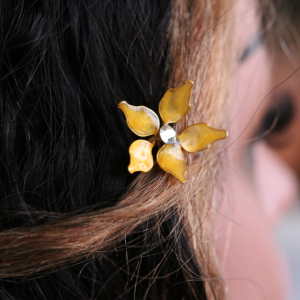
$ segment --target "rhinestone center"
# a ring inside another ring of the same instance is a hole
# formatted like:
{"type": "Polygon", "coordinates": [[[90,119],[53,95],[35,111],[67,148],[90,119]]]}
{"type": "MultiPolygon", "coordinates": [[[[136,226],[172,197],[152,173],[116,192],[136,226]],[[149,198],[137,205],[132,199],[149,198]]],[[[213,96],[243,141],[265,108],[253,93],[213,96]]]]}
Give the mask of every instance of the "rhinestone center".
{"type": "Polygon", "coordinates": [[[159,133],[160,135],[161,140],[166,144],[172,144],[176,143],[177,139],[177,135],[175,131],[172,127],[167,124],[162,127],[161,128],[159,133]]]}

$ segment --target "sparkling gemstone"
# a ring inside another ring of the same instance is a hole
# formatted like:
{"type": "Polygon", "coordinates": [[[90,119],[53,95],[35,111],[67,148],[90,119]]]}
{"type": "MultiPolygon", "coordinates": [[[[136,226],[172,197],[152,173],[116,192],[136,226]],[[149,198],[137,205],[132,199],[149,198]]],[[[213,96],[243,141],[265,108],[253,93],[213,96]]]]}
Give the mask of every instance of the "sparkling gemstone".
{"type": "Polygon", "coordinates": [[[160,130],[160,137],[163,142],[167,144],[174,144],[176,142],[177,138],[177,136],[175,131],[172,127],[168,125],[164,125],[160,130]]]}

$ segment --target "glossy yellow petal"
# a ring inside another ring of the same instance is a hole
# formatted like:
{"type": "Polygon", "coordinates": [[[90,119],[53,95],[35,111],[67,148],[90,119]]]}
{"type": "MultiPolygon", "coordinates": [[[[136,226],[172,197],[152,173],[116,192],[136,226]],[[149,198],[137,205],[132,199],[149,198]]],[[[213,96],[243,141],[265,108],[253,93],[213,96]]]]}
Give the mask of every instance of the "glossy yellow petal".
{"type": "Polygon", "coordinates": [[[131,174],[138,171],[147,172],[153,167],[153,162],[152,149],[154,145],[154,142],[153,144],[145,140],[136,140],[136,141],[132,143],[129,149],[130,159],[130,164],[128,167],[128,169],[131,174]]]}
{"type": "Polygon", "coordinates": [[[130,105],[125,101],[121,101],[118,106],[125,114],[128,126],[135,134],[141,137],[144,137],[156,134],[160,126],[159,119],[155,112],[148,108],[143,106],[134,106],[130,105]]]}
{"type": "Polygon", "coordinates": [[[186,177],[187,169],[187,165],[183,155],[182,150],[180,145],[176,144],[169,145],[165,144],[162,148],[160,148],[157,154],[157,161],[160,167],[165,171],[170,173],[175,177],[181,182],[183,183],[187,181],[186,177]]]}
{"type": "Polygon", "coordinates": [[[194,82],[187,80],[184,84],[176,88],[168,90],[163,97],[159,105],[159,112],[162,119],[164,123],[175,123],[181,120],[188,113],[190,106],[190,100],[191,90],[193,86],[194,82]]]}
{"type": "Polygon", "coordinates": [[[190,126],[181,133],[178,138],[182,146],[186,151],[191,152],[198,152],[207,149],[210,145],[212,143],[216,141],[221,139],[225,139],[228,135],[227,131],[223,130],[218,130],[211,127],[204,123],[201,123],[190,126]]]}

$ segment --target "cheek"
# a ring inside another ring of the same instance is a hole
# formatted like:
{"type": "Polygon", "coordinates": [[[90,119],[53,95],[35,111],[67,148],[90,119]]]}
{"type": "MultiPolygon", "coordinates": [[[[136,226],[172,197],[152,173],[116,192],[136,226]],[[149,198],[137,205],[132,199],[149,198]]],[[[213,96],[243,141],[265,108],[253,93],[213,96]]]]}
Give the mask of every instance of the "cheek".
{"type": "Polygon", "coordinates": [[[293,202],[296,197],[298,190],[298,184],[294,173],[287,164],[283,162],[279,155],[269,148],[265,142],[252,140],[270,104],[269,92],[273,89],[271,66],[266,49],[262,46],[245,64],[241,66],[237,75],[235,92],[233,98],[231,123],[229,133],[230,140],[229,141],[230,145],[228,152],[230,164],[239,175],[241,179],[259,205],[266,220],[273,222],[277,220],[288,206],[293,202]]]}
{"type": "MultiPolygon", "coordinates": [[[[271,74],[267,51],[262,47],[241,67],[237,75],[235,91],[230,116],[228,159],[228,165],[223,165],[223,178],[226,178],[228,192],[226,195],[228,200],[220,209],[220,215],[217,247],[227,281],[230,298],[234,300],[238,299],[249,300],[255,299],[280,300],[286,298],[286,282],[285,269],[273,238],[274,228],[273,226],[286,206],[292,201],[297,192],[295,176],[285,164],[279,159],[277,155],[262,142],[250,142],[254,135],[269,104],[266,97],[271,89],[271,74]]],[[[224,198],[224,192],[220,197],[224,198]]]]}
{"type": "Polygon", "coordinates": [[[298,194],[298,186],[296,177],[293,171],[263,142],[259,142],[254,145],[252,150],[253,152],[254,161],[252,175],[253,188],[263,213],[267,220],[275,225],[286,209],[291,205],[298,194]]]}

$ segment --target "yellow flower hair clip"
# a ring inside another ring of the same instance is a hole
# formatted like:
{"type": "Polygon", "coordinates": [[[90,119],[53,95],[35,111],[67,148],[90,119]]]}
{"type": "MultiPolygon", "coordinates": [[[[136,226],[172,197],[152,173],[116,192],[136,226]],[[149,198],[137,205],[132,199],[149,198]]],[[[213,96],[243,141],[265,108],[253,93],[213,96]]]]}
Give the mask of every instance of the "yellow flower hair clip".
{"type": "Polygon", "coordinates": [[[150,109],[144,106],[134,106],[130,105],[125,101],[120,102],[118,106],[124,112],[127,122],[128,127],[137,135],[141,137],[154,136],[147,141],[142,139],[134,141],[129,148],[130,160],[130,164],[128,167],[129,172],[133,173],[138,171],[147,172],[153,167],[153,162],[152,149],[156,144],[165,143],[158,151],[157,156],[157,162],[163,170],[170,173],[182,183],[186,182],[187,165],[183,155],[182,148],[189,152],[198,152],[206,149],[214,142],[220,139],[225,139],[228,135],[227,131],[214,129],[203,123],[194,124],[185,129],[179,136],[169,124],[176,123],[183,119],[190,109],[190,98],[193,81],[187,80],[184,84],[176,88],[167,90],[159,104],[159,114],[164,124],[161,128],[159,119],[156,113],[150,109]]]}

